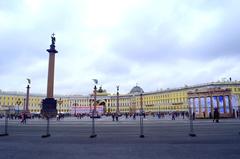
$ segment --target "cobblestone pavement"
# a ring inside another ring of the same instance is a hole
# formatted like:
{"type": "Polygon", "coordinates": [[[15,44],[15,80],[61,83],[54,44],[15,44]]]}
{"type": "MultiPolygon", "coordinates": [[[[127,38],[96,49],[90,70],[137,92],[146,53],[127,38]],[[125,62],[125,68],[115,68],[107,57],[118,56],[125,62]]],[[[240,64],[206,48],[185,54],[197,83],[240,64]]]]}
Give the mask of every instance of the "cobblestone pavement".
{"type": "MultiPolygon", "coordinates": [[[[90,138],[92,122],[89,118],[80,119],[72,118],[65,118],[59,121],[53,118],[50,122],[50,129],[51,137],[47,138],[41,138],[41,135],[46,134],[46,121],[41,119],[34,119],[28,120],[26,125],[21,124],[19,120],[9,120],[9,124],[8,128],[9,136],[0,137],[0,159],[17,159],[21,158],[25,159],[32,158],[36,159],[45,158],[54,158],[58,159],[69,158],[73,159],[76,158],[97,158],[99,159],[112,158],[116,159],[121,158],[131,158],[135,159],[140,158],[153,159],[164,158],[168,159],[177,158],[181,159],[190,158],[213,158],[222,159],[228,158],[239,159],[240,157],[240,127],[240,120],[236,119],[223,119],[218,123],[213,123],[212,120],[198,120],[194,121],[194,131],[197,137],[189,137],[189,121],[186,119],[180,119],[173,121],[168,118],[158,120],[156,117],[147,117],[144,121],[144,132],[145,138],[139,138],[140,133],[139,118],[135,120],[122,118],[117,122],[112,122],[110,117],[108,118],[104,117],[95,121],[97,138],[90,138]]],[[[4,119],[0,119],[0,132],[4,132],[4,119]]]]}

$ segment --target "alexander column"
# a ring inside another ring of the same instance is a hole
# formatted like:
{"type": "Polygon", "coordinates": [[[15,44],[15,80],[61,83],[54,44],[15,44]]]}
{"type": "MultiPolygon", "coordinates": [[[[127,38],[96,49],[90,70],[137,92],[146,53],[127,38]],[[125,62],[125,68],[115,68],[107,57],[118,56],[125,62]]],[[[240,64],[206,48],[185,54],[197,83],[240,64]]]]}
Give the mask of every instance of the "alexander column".
{"type": "Polygon", "coordinates": [[[56,116],[57,112],[57,108],[56,110],[57,104],[57,100],[55,100],[53,95],[54,93],[54,75],[55,57],[55,53],[59,53],[58,52],[55,48],[55,42],[56,40],[54,32],[51,37],[52,43],[50,46],[50,49],[47,49],[47,52],[49,52],[49,59],[48,74],[47,91],[47,96],[42,102],[42,108],[41,112],[44,116],[48,118],[56,116]]]}

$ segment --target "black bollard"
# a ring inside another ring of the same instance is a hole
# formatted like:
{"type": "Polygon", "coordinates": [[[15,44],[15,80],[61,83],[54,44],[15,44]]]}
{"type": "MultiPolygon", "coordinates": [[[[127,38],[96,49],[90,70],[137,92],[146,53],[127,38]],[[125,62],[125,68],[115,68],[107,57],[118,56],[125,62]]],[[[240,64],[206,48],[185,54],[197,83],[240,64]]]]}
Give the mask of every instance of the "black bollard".
{"type": "Polygon", "coordinates": [[[5,129],[3,134],[0,134],[0,136],[8,136],[9,135],[8,132],[8,115],[9,113],[8,112],[9,110],[4,111],[6,112],[5,115],[5,129]]]}
{"type": "Polygon", "coordinates": [[[146,137],[143,135],[143,116],[141,112],[140,119],[140,136],[138,137],[142,138],[146,137]]]}
{"type": "Polygon", "coordinates": [[[42,138],[46,138],[51,136],[49,132],[49,127],[50,123],[49,119],[50,120],[48,116],[47,118],[47,122],[46,135],[42,135],[42,138]]]}

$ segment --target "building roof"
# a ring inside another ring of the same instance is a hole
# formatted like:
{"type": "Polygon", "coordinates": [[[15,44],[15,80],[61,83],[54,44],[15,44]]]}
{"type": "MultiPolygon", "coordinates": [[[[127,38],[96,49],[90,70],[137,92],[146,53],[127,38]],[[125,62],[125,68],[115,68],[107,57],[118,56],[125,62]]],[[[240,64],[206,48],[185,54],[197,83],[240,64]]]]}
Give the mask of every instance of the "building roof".
{"type": "Polygon", "coordinates": [[[144,93],[143,89],[141,87],[137,86],[136,86],[132,88],[129,94],[137,94],[144,93]]]}

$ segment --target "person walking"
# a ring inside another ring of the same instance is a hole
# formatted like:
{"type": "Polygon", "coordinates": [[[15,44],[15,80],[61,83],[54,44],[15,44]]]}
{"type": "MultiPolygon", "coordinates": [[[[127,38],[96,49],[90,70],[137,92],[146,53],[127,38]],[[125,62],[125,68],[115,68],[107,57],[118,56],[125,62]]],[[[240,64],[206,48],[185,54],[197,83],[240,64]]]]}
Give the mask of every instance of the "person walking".
{"type": "Polygon", "coordinates": [[[112,121],[114,121],[115,120],[114,113],[112,113],[112,121]]]}
{"type": "Polygon", "coordinates": [[[115,113],[115,116],[117,122],[118,120],[118,113],[115,113]]]}
{"type": "Polygon", "coordinates": [[[136,114],[134,112],[133,117],[134,121],[136,118],[136,114]]]}
{"type": "Polygon", "coordinates": [[[22,118],[21,123],[25,124],[24,123],[24,119],[25,121],[24,117],[25,119],[24,114],[23,112],[21,115],[21,120],[22,118]]]}
{"type": "Polygon", "coordinates": [[[173,111],[172,116],[172,120],[175,120],[175,113],[173,111]]]}
{"type": "Polygon", "coordinates": [[[218,108],[214,108],[214,116],[213,123],[216,119],[217,124],[219,121],[219,113],[218,108]]]}
{"type": "Polygon", "coordinates": [[[204,110],[203,114],[204,120],[206,117],[205,111],[204,110]]]}
{"type": "Polygon", "coordinates": [[[193,112],[193,120],[195,120],[195,112],[193,112]]]}
{"type": "Polygon", "coordinates": [[[25,113],[22,113],[22,118],[21,123],[26,124],[26,120],[27,116],[25,113]]]}

